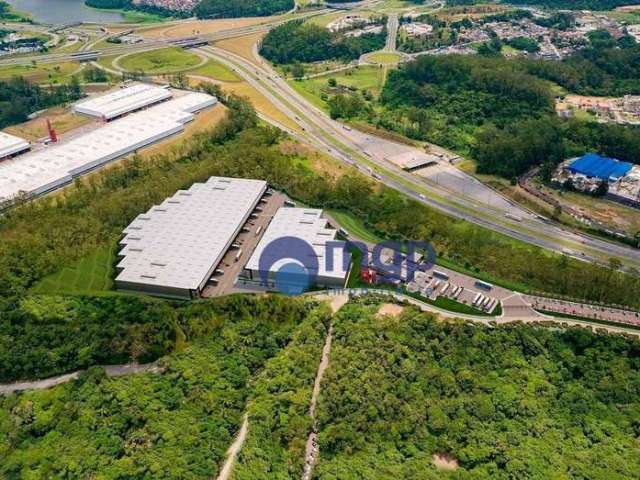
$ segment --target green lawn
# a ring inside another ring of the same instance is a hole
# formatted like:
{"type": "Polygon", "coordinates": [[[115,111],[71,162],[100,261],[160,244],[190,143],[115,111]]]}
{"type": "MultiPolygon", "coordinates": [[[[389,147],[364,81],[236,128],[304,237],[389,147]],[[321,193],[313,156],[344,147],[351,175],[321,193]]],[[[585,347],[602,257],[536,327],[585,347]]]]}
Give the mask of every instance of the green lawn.
{"type": "Polygon", "coordinates": [[[333,210],[329,210],[328,212],[331,217],[352,236],[367,242],[376,243],[382,242],[384,239],[378,236],[367,229],[364,223],[351,214],[345,212],[333,210]]]}
{"type": "Polygon", "coordinates": [[[200,75],[213,78],[213,79],[224,82],[238,82],[242,79],[230,69],[224,65],[214,60],[209,60],[205,65],[189,72],[191,74],[196,75],[200,75]]]}
{"type": "Polygon", "coordinates": [[[141,71],[149,75],[158,75],[175,73],[192,69],[200,64],[201,59],[195,54],[176,47],[169,48],[141,53],[123,57],[119,62],[120,67],[128,71],[133,72],[141,71]]]}
{"type": "Polygon", "coordinates": [[[364,58],[368,61],[373,62],[384,65],[396,65],[400,62],[400,57],[398,54],[389,52],[376,52],[368,55],[364,58]]]}
{"type": "Polygon", "coordinates": [[[110,290],[113,286],[112,269],[115,253],[115,245],[111,248],[101,248],[90,255],[79,260],[76,264],[66,267],[59,271],[40,280],[32,289],[32,293],[43,294],[93,294],[110,290]]]}
{"type": "Polygon", "coordinates": [[[33,65],[10,65],[0,67],[0,80],[8,79],[14,76],[21,76],[35,83],[44,84],[54,83],[53,84],[63,83],[69,80],[72,75],[80,69],[80,64],[73,62],[66,62],[55,65],[51,64],[33,65]]]}
{"type": "Polygon", "coordinates": [[[333,89],[329,88],[327,83],[330,78],[336,79],[338,85],[342,87],[353,88],[362,91],[370,91],[374,96],[378,96],[385,82],[385,69],[377,66],[365,66],[342,72],[329,74],[304,80],[289,80],[290,85],[297,91],[316,106],[327,111],[327,103],[320,98],[323,93],[330,95],[334,93],[333,89]]]}

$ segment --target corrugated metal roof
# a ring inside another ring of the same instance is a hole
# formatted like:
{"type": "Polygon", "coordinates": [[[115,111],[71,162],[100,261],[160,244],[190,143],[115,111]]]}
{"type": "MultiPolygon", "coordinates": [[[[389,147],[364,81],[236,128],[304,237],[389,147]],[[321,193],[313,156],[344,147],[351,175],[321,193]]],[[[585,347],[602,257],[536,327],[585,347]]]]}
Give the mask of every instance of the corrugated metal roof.
{"type": "Polygon", "coordinates": [[[186,191],[179,191],[159,205],[138,216],[123,232],[125,236],[120,242],[123,247],[119,253],[124,257],[118,265],[123,271],[117,276],[116,281],[153,286],[195,290],[206,280],[209,273],[219,262],[246,221],[267,188],[266,181],[231,178],[211,177],[207,182],[194,184],[186,191]],[[221,184],[225,185],[225,189],[215,188],[221,184]]]}
{"type": "Polygon", "coordinates": [[[574,173],[582,174],[588,177],[597,178],[604,180],[610,180],[614,181],[624,176],[630,171],[633,166],[631,163],[618,161],[618,160],[598,155],[593,153],[589,153],[578,159],[569,166],[569,170],[574,173]]]}

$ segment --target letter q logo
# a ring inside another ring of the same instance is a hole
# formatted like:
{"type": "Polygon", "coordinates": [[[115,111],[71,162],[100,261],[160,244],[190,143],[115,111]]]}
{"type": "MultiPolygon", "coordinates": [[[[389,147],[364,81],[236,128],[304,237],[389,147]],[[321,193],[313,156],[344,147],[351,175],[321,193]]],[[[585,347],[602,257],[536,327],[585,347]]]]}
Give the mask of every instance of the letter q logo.
{"type": "Polygon", "coordinates": [[[289,295],[298,295],[311,286],[315,284],[319,266],[317,254],[309,243],[297,237],[283,236],[270,242],[260,255],[259,264],[260,277],[263,284],[268,285],[273,282],[279,292],[289,295]]]}

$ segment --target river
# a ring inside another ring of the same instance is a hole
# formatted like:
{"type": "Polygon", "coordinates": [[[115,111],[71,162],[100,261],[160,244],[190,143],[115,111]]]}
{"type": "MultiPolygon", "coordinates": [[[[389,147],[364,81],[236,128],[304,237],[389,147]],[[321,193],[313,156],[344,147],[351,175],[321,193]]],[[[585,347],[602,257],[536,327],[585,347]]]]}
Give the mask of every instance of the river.
{"type": "Polygon", "coordinates": [[[64,24],[78,22],[112,23],[122,21],[122,14],[115,12],[103,11],[89,8],[84,5],[84,0],[5,0],[19,11],[30,13],[35,21],[51,24],[64,24]]]}

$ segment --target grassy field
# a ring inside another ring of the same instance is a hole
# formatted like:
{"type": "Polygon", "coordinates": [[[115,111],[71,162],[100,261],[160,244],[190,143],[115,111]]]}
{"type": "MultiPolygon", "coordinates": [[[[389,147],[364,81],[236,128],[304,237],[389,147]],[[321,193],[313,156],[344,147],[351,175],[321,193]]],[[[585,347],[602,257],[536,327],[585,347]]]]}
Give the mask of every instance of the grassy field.
{"type": "Polygon", "coordinates": [[[368,54],[365,58],[367,61],[377,63],[383,65],[396,65],[400,62],[400,57],[398,54],[389,52],[376,52],[374,53],[368,54]]]}
{"type": "Polygon", "coordinates": [[[176,47],[163,49],[135,54],[124,57],[118,62],[120,67],[128,71],[133,72],[141,71],[150,75],[158,75],[175,73],[192,69],[196,67],[200,64],[201,60],[197,55],[176,47]]]}
{"type": "Polygon", "coordinates": [[[352,236],[370,243],[378,243],[383,241],[384,239],[378,236],[366,228],[363,222],[362,222],[351,214],[345,212],[334,210],[329,210],[328,213],[334,220],[352,236]]]}
{"type": "Polygon", "coordinates": [[[80,64],[73,62],[68,62],[55,65],[51,64],[41,65],[26,65],[4,66],[0,67],[0,80],[8,79],[14,76],[21,76],[35,83],[52,83],[54,84],[66,82],[72,75],[80,69],[80,64]]]}
{"type": "Polygon", "coordinates": [[[189,74],[205,76],[223,82],[237,82],[241,81],[241,78],[224,65],[214,60],[209,60],[205,65],[189,72],[189,74]]]}
{"type": "Polygon", "coordinates": [[[385,73],[383,68],[372,66],[366,66],[347,71],[341,72],[303,80],[289,80],[290,85],[316,106],[325,110],[327,109],[326,102],[322,100],[321,95],[324,93],[329,94],[333,91],[328,86],[328,79],[332,78],[336,79],[338,85],[342,88],[349,88],[372,92],[373,96],[378,96],[384,84],[385,78],[385,73]]]}
{"type": "Polygon", "coordinates": [[[32,289],[32,293],[41,294],[93,294],[110,290],[113,284],[112,275],[112,266],[115,256],[116,244],[109,248],[104,248],[97,250],[93,254],[83,258],[76,263],[42,279],[32,289]]]}

